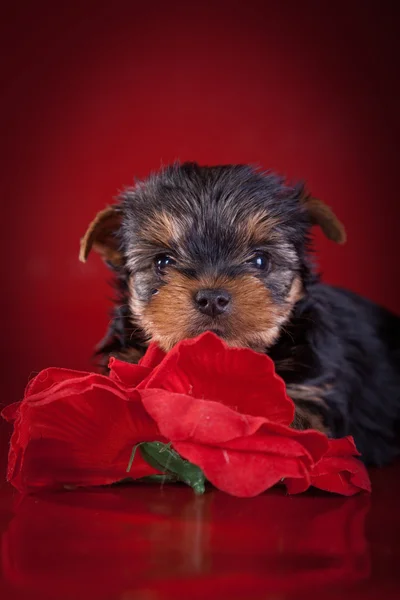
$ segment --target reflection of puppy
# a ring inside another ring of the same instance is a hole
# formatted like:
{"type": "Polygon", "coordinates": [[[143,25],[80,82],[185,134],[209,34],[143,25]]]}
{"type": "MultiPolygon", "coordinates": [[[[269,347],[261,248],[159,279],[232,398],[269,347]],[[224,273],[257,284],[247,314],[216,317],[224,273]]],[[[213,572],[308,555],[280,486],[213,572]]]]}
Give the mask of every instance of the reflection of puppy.
{"type": "Polygon", "coordinates": [[[365,460],[370,463],[385,463],[399,453],[400,445],[396,440],[396,428],[400,413],[400,319],[354,294],[321,284],[311,267],[308,252],[310,227],[319,224],[327,237],[339,243],[346,241],[344,228],[327,206],[306,194],[301,186],[289,187],[279,178],[271,174],[260,173],[247,166],[200,167],[192,162],[169,167],[126,190],[118,204],[101,211],[90,225],[81,243],[81,260],[85,261],[92,247],[99,252],[115,272],[119,294],[110,330],[98,351],[107,358],[110,353],[135,362],[144,351],[148,340],[156,341],[167,351],[180,340],[211,329],[230,345],[247,347],[271,355],[296,405],[295,427],[320,429],[335,437],[352,434],[365,460]]]}

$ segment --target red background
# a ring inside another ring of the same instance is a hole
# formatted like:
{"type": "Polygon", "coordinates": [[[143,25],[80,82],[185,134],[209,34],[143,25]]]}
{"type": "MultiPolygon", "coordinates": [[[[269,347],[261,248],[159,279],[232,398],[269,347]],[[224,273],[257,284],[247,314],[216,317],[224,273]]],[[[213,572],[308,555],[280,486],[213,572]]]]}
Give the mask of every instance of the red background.
{"type": "Polygon", "coordinates": [[[1,112],[5,126],[2,164],[3,208],[3,316],[2,364],[9,379],[1,403],[17,399],[30,373],[54,365],[87,369],[93,346],[103,334],[107,321],[108,274],[96,256],[85,266],[78,263],[78,244],[88,222],[125,184],[176,158],[204,163],[255,162],[291,177],[305,179],[313,193],[332,205],[347,226],[349,242],[340,248],[316,235],[325,281],[350,287],[397,312],[400,298],[397,280],[398,211],[397,206],[399,103],[396,15],[386,2],[215,2],[208,4],[149,2],[149,8],[133,1],[124,3],[43,4],[14,4],[3,17],[1,112]]]}

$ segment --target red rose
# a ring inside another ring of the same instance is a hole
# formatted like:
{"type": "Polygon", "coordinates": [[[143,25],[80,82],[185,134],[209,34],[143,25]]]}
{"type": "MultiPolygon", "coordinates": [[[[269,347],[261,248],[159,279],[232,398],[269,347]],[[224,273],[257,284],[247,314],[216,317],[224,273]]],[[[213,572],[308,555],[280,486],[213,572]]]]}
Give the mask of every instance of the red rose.
{"type": "Polygon", "coordinates": [[[247,349],[232,349],[212,333],[207,333],[197,338],[181,342],[166,355],[155,345],[151,346],[139,365],[133,365],[114,359],[110,361],[110,377],[53,369],[44,371],[29,385],[24,401],[3,411],[7,419],[15,419],[15,428],[11,443],[8,479],[20,489],[54,485],[97,485],[159,473],[173,461],[186,465],[173,451],[158,443],[149,455],[148,444],[132,454],[132,448],[143,442],[168,442],[179,455],[202,470],[206,478],[220,489],[237,496],[254,496],[283,480],[291,494],[304,491],[311,485],[347,494],[366,489],[364,467],[354,457],[354,443],[343,441],[339,455],[335,454],[336,444],[330,446],[332,454],[328,453],[329,441],[324,434],[311,430],[301,432],[290,428],[294,413],[294,403],[287,397],[283,381],[277,376],[271,358],[247,349]],[[346,486],[339,486],[343,472],[348,473],[346,486]],[[153,465],[153,469],[144,461],[144,457],[153,465]]]}

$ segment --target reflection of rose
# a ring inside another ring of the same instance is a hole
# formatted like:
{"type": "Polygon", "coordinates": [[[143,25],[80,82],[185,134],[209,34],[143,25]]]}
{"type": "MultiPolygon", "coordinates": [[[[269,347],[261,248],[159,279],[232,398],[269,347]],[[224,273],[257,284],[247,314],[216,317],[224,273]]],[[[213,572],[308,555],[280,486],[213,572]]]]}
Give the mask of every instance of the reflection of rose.
{"type": "MultiPolygon", "coordinates": [[[[369,480],[351,438],[330,442],[324,434],[313,430],[299,431],[289,428],[294,416],[294,403],[287,397],[283,381],[277,376],[270,358],[247,349],[228,348],[215,334],[207,333],[195,339],[183,341],[166,355],[153,345],[138,366],[112,359],[110,377],[58,369],[46,369],[29,384],[23,401],[4,410],[4,417],[15,422],[9,457],[8,478],[20,491],[66,485],[84,486],[109,484],[125,478],[132,448],[142,442],[170,443],[179,456],[199,467],[210,482],[220,489],[233,495],[245,497],[254,496],[283,480],[290,494],[304,491],[311,485],[350,496],[361,490],[369,490],[369,480]]],[[[128,475],[134,479],[160,472],[160,463],[153,460],[153,468],[143,460],[146,451],[143,445],[135,457],[128,475]]],[[[159,453],[171,451],[159,445],[159,453]]]]}
{"type": "Polygon", "coordinates": [[[237,599],[266,597],[266,592],[289,594],[324,586],[343,585],[367,578],[369,573],[369,556],[364,530],[364,523],[370,497],[363,495],[348,499],[324,496],[316,497],[305,495],[294,500],[278,491],[250,499],[238,499],[215,491],[201,497],[194,496],[189,489],[169,485],[162,492],[152,486],[143,485],[98,491],[78,491],[65,494],[45,494],[24,497],[2,541],[3,574],[11,589],[45,600],[82,599],[137,598],[182,598],[201,599],[209,597],[237,599]]]}

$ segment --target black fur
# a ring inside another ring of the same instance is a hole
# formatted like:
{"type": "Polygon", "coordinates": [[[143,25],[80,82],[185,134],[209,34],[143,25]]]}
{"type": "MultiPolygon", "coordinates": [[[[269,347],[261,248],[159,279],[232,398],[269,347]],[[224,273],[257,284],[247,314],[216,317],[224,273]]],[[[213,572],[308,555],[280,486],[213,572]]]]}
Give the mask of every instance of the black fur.
{"type": "MultiPolygon", "coordinates": [[[[291,187],[272,174],[260,173],[247,166],[203,167],[189,163],[170,167],[125,192],[120,199],[124,216],[121,229],[118,233],[124,263],[116,269],[118,294],[110,329],[97,351],[106,358],[130,347],[145,351],[146,340],[128,306],[129,296],[127,281],[130,273],[150,273],[155,255],[160,249],[141,237],[141,227],[150,215],[161,208],[170,212],[191,217],[183,245],[175,250],[181,257],[181,273],[193,278],[210,268],[234,276],[248,271],[248,267],[238,262],[242,252],[240,236],[236,236],[236,224],[260,208],[276,219],[277,240],[268,244],[268,252],[272,253],[276,273],[264,277],[263,281],[277,302],[281,302],[287,285],[283,285],[279,269],[290,275],[301,274],[305,295],[296,305],[290,320],[281,331],[279,339],[266,352],[274,359],[278,372],[288,385],[301,384],[322,389],[322,405],[301,401],[310,409],[322,413],[325,424],[334,438],[352,434],[364,460],[369,464],[385,464],[400,454],[399,428],[400,418],[400,318],[350,292],[321,284],[311,264],[309,234],[311,222],[300,201],[302,186],[291,187]],[[283,249],[282,240],[287,250],[294,249],[294,256],[283,249]]],[[[144,301],[148,301],[154,285],[162,285],[149,275],[141,291],[144,301]]]]}
{"type": "Polygon", "coordinates": [[[143,333],[134,323],[133,316],[129,307],[129,294],[127,282],[127,277],[124,268],[120,269],[115,269],[114,265],[108,264],[109,268],[115,272],[115,278],[112,282],[115,293],[113,300],[113,307],[110,316],[110,325],[104,337],[97,345],[95,352],[95,363],[100,370],[107,373],[109,357],[121,354],[132,348],[139,351],[142,355],[145,353],[147,346],[145,337],[143,333]]]}

